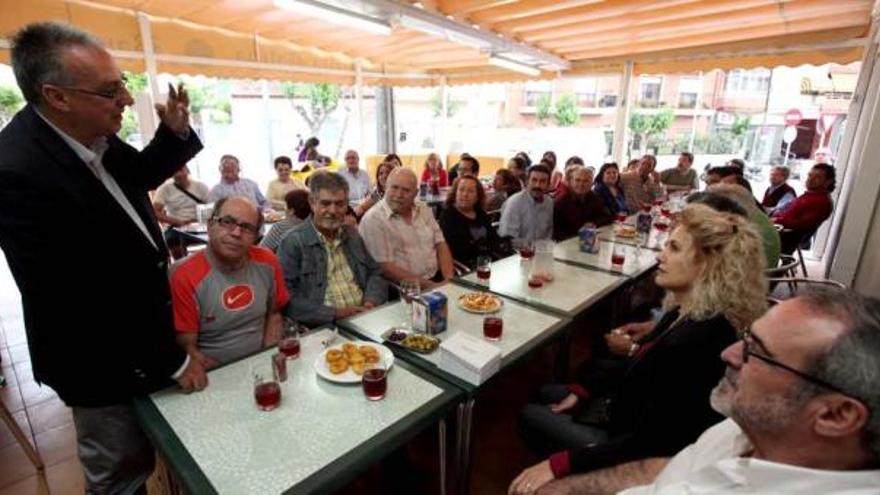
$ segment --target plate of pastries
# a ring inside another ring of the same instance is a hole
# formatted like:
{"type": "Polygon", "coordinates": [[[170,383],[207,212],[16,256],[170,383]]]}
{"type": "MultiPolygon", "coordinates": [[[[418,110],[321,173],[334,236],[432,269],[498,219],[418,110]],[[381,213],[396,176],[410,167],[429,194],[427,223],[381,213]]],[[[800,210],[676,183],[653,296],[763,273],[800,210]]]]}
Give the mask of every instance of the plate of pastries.
{"type": "Polygon", "coordinates": [[[458,300],[459,307],[469,312],[482,314],[493,313],[499,311],[503,305],[503,300],[496,296],[483,292],[472,292],[460,296],[458,300]]]}
{"type": "Polygon", "coordinates": [[[315,372],[323,378],[330,381],[340,383],[360,383],[364,371],[368,365],[382,361],[387,369],[391,369],[394,359],[394,355],[388,348],[380,344],[369,342],[355,341],[357,342],[347,342],[327,348],[319,354],[314,363],[315,372]]]}

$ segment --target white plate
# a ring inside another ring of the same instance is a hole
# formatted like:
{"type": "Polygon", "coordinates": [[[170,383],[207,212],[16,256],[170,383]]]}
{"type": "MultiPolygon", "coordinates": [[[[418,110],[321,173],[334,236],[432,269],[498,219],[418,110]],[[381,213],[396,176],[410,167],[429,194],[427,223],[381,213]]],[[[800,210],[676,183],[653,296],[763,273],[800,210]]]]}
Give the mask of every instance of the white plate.
{"type": "Polygon", "coordinates": [[[497,296],[491,295],[498,304],[495,308],[481,310],[468,307],[462,302],[463,298],[469,294],[464,294],[458,297],[458,304],[459,308],[467,312],[478,314],[490,314],[499,312],[503,308],[504,300],[497,296]]]}
{"type": "MultiPolygon", "coordinates": [[[[360,383],[362,379],[361,375],[358,375],[349,368],[344,373],[338,374],[334,374],[330,372],[328,364],[324,355],[331,349],[342,350],[343,343],[339,343],[324,350],[319,354],[314,363],[314,369],[319,376],[329,381],[340,383],[360,383]]],[[[391,350],[384,346],[373,342],[357,341],[350,342],[356,346],[367,345],[377,348],[382,355],[382,359],[385,364],[386,368],[390,370],[394,362],[394,356],[391,350]]]]}

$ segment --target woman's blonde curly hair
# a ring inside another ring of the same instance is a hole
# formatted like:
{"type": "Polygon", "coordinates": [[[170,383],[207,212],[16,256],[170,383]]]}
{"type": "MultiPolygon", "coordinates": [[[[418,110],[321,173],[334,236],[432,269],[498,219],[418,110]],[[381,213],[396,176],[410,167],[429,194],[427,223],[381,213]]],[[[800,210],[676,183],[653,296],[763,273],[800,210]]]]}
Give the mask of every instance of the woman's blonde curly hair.
{"type": "MultiPolygon", "coordinates": [[[[691,291],[691,297],[681,303],[680,315],[698,320],[704,320],[722,313],[731,325],[738,329],[745,328],[764,313],[766,309],[767,280],[764,274],[765,264],[761,237],[746,219],[736,215],[720,212],[701,204],[691,204],[684,208],[678,215],[678,227],[684,228],[692,236],[698,262],[704,262],[691,291]]],[[[667,297],[667,306],[672,304],[671,298],[667,297]]]]}

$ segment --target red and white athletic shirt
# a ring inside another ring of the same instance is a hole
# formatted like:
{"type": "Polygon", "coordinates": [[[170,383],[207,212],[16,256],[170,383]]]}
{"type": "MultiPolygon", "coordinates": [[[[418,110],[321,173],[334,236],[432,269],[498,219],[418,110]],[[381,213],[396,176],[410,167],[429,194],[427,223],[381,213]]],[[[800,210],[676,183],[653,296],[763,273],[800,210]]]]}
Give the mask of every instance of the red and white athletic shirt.
{"type": "Polygon", "coordinates": [[[206,249],[187,258],[174,268],[171,275],[171,285],[175,326],[177,333],[198,333],[198,349],[223,364],[261,350],[266,317],[272,309],[281,309],[287,304],[289,299],[280,265],[275,255],[265,248],[254,246],[248,250],[248,262],[241,268],[232,273],[226,273],[214,268],[206,249]]]}

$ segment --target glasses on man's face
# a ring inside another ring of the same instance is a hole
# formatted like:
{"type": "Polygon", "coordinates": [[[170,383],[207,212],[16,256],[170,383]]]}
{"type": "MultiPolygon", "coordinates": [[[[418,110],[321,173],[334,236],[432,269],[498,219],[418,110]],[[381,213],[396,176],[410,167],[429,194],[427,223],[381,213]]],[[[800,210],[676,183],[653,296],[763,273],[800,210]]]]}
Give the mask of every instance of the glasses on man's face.
{"type": "Polygon", "coordinates": [[[237,226],[244,233],[254,236],[258,234],[259,230],[257,226],[251,223],[241,221],[230,215],[226,215],[218,218],[216,216],[214,220],[218,226],[227,231],[232,232],[237,226]]]}
{"type": "Polygon", "coordinates": [[[852,394],[844,391],[838,387],[827,382],[821,379],[787,365],[767,355],[771,353],[766,348],[761,340],[751,332],[751,328],[747,328],[742,333],[741,339],[743,344],[742,349],[742,363],[747,363],[750,356],[758,359],[769,365],[782,369],[791,373],[810,383],[850,397],[859,398],[852,394]],[[756,352],[755,348],[763,349],[766,354],[760,352],[756,352]]]}
{"type": "Polygon", "coordinates": [[[126,76],[122,76],[121,80],[116,83],[112,89],[102,90],[94,90],[68,86],[60,86],[69,90],[98,97],[109,100],[117,100],[122,97],[129,94],[128,90],[125,84],[126,80],[126,76]]]}

